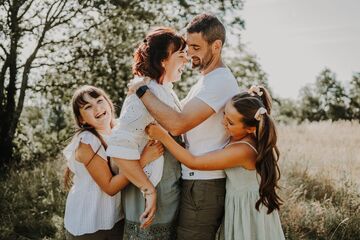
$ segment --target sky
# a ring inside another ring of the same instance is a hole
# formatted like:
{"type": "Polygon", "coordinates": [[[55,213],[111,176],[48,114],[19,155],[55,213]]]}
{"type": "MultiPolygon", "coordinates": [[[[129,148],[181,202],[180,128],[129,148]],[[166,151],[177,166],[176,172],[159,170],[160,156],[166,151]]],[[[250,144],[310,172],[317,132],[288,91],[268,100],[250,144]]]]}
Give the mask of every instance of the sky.
{"type": "Polygon", "coordinates": [[[345,85],[350,81],[354,72],[360,72],[360,0],[247,0],[241,13],[246,23],[246,29],[242,35],[242,41],[252,53],[256,55],[264,71],[268,74],[269,84],[276,96],[296,99],[299,95],[299,90],[307,84],[315,82],[317,76],[326,66],[336,73],[337,78],[345,85]]]}

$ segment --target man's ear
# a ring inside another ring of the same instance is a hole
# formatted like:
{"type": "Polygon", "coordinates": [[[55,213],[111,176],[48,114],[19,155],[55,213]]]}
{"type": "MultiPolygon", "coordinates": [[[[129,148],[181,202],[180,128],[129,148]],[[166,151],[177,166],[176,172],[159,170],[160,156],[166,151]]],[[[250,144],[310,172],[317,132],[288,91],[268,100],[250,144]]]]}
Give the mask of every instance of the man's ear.
{"type": "Polygon", "coordinates": [[[222,41],[218,39],[219,40],[215,40],[212,45],[213,52],[221,52],[222,46],[222,41]]]}

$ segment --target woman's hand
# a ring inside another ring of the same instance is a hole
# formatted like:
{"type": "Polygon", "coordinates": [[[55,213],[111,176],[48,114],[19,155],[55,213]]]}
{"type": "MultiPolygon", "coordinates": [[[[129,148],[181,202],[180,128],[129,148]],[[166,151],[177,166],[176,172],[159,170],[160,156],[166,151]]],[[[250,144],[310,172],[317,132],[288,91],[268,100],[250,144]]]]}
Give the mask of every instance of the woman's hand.
{"type": "Polygon", "coordinates": [[[150,140],[146,145],[142,152],[140,160],[140,163],[142,167],[146,166],[146,165],[155,160],[159,158],[164,152],[164,148],[161,142],[150,140]]]}
{"type": "Polygon", "coordinates": [[[128,96],[134,93],[138,90],[139,87],[146,85],[150,82],[151,79],[148,77],[136,77],[133,79],[127,84],[128,90],[127,94],[128,96]]]}
{"type": "Polygon", "coordinates": [[[156,207],[156,202],[157,196],[155,188],[154,188],[150,190],[148,189],[141,189],[145,199],[145,210],[142,215],[141,213],[140,220],[140,224],[141,222],[140,228],[142,228],[144,229],[151,225],[155,217],[156,207]]]}
{"type": "Polygon", "coordinates": [[[150,123],[145,129],[146,132],[151,139],[158,140],[162,142],[163,142],[166,137],[167,136],[169,135],[167,131],[161,126],[157,123],[150,123]]]}

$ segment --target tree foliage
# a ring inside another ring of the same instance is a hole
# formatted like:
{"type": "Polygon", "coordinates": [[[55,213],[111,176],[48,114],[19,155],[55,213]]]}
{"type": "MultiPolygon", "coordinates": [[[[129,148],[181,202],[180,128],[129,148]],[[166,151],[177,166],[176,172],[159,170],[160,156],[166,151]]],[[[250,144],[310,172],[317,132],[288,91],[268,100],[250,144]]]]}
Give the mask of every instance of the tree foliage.
{"type": "Polygon", "coordinates": [[[51,57],[53,54],[53,46],[60,45],[70,40],[75,38],[89,27],[84,24],[80,26],[77,23],[78,17],[88,10],[89,1],[84,1],[80,3],[76,1],[54,0],[47,0],[43,1],[33,0],[8,0],[0,2],[0,25],[2,26],[0,30],[0,47],[1,51],[0,60],[0,117],[1,121],[0,126],[0,136],[1,166],[6,165],[10,161],[12,154],[14,137],[29,89],[33,87],[36,83],[36,75],[40,75],[44,67],[53,65],[51,57]]]}
{"type": "Polygon", "coordinates": [[[354,73],[351,81],[350,81],[349,100],[350,98],[349,109],[350,113],[349,114],[351,119],[355,119],[360,121],[360,72],[356,72],[358,73],[354,73]]]}
{"type": "Polygon", "coordinates": [[[341,84],[336,78],[336,76],[330,69],[326,68],[319,74],[316,80],[315,84],[311,84],[306,86],[301,90],[300,97],[301,98],[300,103],[301,112],[300,116],[301,120],[317,121],[324,120],[333,120],[348,119],[347,105],[347,96],[344,88],[341,84]]]}
{"type": "MultiPolygon", "coordinates": [[[[216,14],[226,25],[228,33],[237,36],[244,27],[244,22],[238,12],[243,6],[243,0],[220,1],[210,0],[189,1],[185,0],[171,1],[166,0],[150,1],[131,0],[127,1],[75,0],[66,1],[62,0],[8,0],[0,2],[0,102],[1,106],[0,117],[0,134],[1,166],[7,165],[11,160],[14,144],[22,141],[15,140],[16,137],[29,138],[30,131],[26,131],[26,117],[20,118],[25,106],[36,107],[42,112],[50,111],[49,116],[42,113],[39,123],[45,121],[54,121],[55,128],[44,130],[43,134],[50,134],[45,131],[60,131],[64,128],[69,128],[69,122],[60,123],[66,114],[69,99],[73,91],[77,86],[85,84],[92,84],[103,88],[113,99],[119,110],[125,95],[127,81],[132,78],[131,69],[132,56],[135,46],[139,44],[151,27],[162,25],[169,26],[181,30],[194,15],[205,9],[216,14]],[[39,105],[40,99],[44,99],[47,106],[39,105]],[[20,123],[21,119],[25,124],[20,123]]],[[[183,83],[176,87],[181,95],[188,90],[189,83],[183,83]]],[[[189,70],[189,76],[193,75],[189,70]]],[[[18,145],[17,150],[22,149],[18,145]]]]}

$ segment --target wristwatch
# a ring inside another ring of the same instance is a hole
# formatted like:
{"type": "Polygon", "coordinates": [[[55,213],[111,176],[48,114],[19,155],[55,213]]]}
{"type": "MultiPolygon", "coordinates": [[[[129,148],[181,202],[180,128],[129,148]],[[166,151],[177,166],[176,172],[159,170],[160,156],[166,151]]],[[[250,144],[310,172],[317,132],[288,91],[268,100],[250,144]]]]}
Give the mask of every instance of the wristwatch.
{"type": "Polygon", "coordinates": [[[136,92],[136,95],[139,97],[137,98],[141,98],[149,88],[147,87],[149,86],[146,85],[139,87],[136,92]]]}

